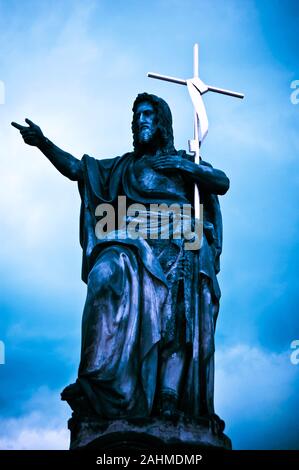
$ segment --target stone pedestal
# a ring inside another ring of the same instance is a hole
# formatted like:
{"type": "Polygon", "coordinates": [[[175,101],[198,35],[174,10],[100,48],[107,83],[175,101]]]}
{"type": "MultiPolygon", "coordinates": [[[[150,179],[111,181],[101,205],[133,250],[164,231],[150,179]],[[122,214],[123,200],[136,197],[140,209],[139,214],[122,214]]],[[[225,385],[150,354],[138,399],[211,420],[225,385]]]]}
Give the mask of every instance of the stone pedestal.
{"type": "Polygon", "coordinates": [[[152,452],[159,451],[168,452],[188,451],[192,452],[207,449],[221,449],[230,450],[232,447],[231,441],[217,426],[216,420],[208,419],[202,419],[194,420],[181,417],[175,420],[169,420],[158,418],[143,418],[112,420],[88,419],[77,418],[73,415],[68,424],[71,432],[71,440],[70,449],[92,449],[104,452],[128,452],[133,451],[152,452]]]}

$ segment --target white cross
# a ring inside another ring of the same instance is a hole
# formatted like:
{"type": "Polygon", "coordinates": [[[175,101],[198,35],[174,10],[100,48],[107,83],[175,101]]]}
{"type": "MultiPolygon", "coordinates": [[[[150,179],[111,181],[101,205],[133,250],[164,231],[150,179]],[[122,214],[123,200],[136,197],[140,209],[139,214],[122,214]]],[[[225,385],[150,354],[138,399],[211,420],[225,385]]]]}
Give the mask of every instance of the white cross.
{"type": "MultiPolygon", "coordinates": [[[[194,107],[194,138],[189,141],[189,150],[195,154],[195,163],[200,164],[200,147],[202,142],[206,136],[208,131],[208,120],[206,111],[202,96],[206,92],[210,91],[235,97],[240,98],[244,98],[243,94],[228,90],[214,87],[206,85],[199,77],[199,73],[198,44],[195,44],[193,50],[193,78],[189,79],[183,79],[162,75],[155,73],[148,73],[147,77],[154,78],[182,85],[186,85],[194,107]]],[[[195,183],[195,217],[199,220],[200,212],[200,199],[197,186],[195,183]]]]}

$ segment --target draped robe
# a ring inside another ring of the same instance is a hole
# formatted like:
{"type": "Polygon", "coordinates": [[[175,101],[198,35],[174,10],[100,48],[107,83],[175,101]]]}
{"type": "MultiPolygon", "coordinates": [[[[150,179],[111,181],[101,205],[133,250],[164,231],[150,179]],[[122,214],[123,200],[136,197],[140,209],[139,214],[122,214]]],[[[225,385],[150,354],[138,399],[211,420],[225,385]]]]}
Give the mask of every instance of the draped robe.
{"type": "MultiPolygon", "coordinates": [[[[184,342],[190,350],[181,400],[181,408],[189,415],[200,414],[199,397],[194,385],[214,354],[214,333],[219,304],[220,292],[216,277],[222,241],[222,230],[221,217],[217,195],[201,193],[204,210],[204,225],[203,240],[198,263],[194,263],[194,251],[185,252],[184,263],[189,267],[184,272],[175,265],[182,251],[182,242],[177,244],[177,258],[173,256],[171,265],[158,256],[154,246],[145,239],[118,238],[113,235],[104,239],[98,239],[95,234],[96,218],[96,208],[99,204],[110,203],[117,210],[118,196],[125,195],[130,203],[137,202],[147,206],[151,203],[184,204],[192,202],[192,184],[183,178],[179,182],[185,186],[185,194],[175,191],[177,176],[169,176],[172,184],[160,184],[152,188],[145,188],[139,182],[134,171],[136,156],[132,153],[111,159],[97,160],[86,155],[82,157],[84,179],[78,182],[81,199],[80,230],[80,241],[83,251],[82,278],[88,287],[87,297],[82,320],[82,344],[78,380],[96,413],[105,418],[117,418],[129,416],[152,416],[159,383],[159,372],[161,352],[169,350],[179,342],[184,342]],[[194,310],[194,293],[196,288],[201,296],[201,280],[204,276],[208,280],[211,297],[211,309],[203,314],[194,310]],[[171,282],[171,270],[179,275],[183,290],[179,293],[173,288],[178,285],[178,278],[171,282]],[[194,333],[195,317],[201,315],[199,334],[194,333]],[[199,283],[195,285],[194,266],[199,270],[199,283]],[[194,350],[198,351],[198,357],[194,358],[194,350]]],[[[189,158],[184,151],[180,151],[182,158],[189,158]]],[[[165,252],[169,253],[170,241],[165,252]]]]}

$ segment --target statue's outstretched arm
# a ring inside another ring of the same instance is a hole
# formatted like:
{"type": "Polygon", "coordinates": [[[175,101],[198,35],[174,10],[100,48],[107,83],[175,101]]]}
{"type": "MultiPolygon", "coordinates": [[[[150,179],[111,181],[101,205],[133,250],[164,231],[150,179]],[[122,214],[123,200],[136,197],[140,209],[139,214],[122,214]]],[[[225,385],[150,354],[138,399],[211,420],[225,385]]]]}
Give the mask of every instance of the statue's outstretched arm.
{"type": "Polygon", "coordinates": [[[29,126],[23,126],[14,122],[10,124],[19,130],[26,144],[37,147],[46,156],[59,172],[73,181],[78,181],[83,177],[81,161],[58,147],[45,137],[40,127],[28,119],[24,119],[29,126]]]}

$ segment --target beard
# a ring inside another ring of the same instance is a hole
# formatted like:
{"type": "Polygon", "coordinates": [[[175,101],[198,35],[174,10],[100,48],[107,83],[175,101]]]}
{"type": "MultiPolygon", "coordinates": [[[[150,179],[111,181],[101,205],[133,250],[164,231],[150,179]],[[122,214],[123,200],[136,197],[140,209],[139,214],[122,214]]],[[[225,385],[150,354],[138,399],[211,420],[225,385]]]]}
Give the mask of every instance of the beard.
{"type": "Polygon", "coordinates": [[[156,128],[155,130],[146,127],[138,131],[138,144],[136,149],[139,154],[149,154],[153,155],[157,153],[161,146],[161,142],[160,140],[159,133],[156,128]]]}
{"type": "Polygon", "coordinates": [[[135,128],[134,137],[134,149],[136,153],[140,155],[149,154],[155,154],[164,147],[164,143],[161,134],[160,129],[156,126],[152,128],[145,126],[141,129],[135,128]]]}
{"type": "Polygon", "coordinates": [[[151,145],[151,144],[154,140],[156,132],[154,132],[152,128],[148,127],[142,127],[138,132],[138,140],[140,145],[151,145]]]}

